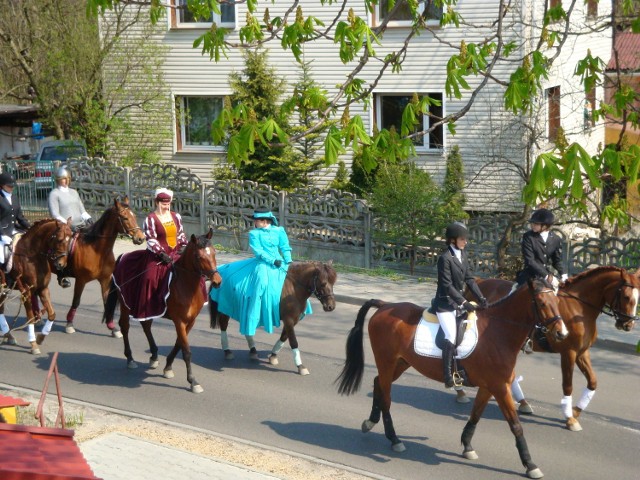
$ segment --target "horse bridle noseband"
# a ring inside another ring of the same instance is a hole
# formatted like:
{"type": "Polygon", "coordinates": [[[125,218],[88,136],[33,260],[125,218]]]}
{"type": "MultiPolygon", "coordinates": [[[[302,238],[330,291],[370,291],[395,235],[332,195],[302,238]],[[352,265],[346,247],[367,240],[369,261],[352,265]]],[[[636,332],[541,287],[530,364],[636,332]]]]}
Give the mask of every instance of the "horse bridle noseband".
{"type": "Polygon", "coordinates": [[[314,295],[322,304],[323,302],[324,304],[323,299],[328,299],[336,297],[333,293],[329,294],[321,294],[318,290],[317,281],[318,283],[318,274],[316,273],[314,277],[313,284],[313,288],[309,289],[310,293],[314,295]]]}

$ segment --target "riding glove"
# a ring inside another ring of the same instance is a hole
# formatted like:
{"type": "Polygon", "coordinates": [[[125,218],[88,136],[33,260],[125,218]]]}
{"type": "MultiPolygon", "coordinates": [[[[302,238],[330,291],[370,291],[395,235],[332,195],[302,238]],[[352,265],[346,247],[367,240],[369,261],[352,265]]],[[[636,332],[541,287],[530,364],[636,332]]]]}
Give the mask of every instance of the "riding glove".
{"type": "Polygon", "coordinates": [[[161,252],[159,255],[161,262],[165,264],[170,264],[172,263],[172,259],[170,255],[165,252],[161,252]]]}
{"type": "Polygon", "coordinates": [[[274,266],[277,268],[280,268],[282,264],[282,261],[280,259],[276,259],[274,262],[274,266]]]}
{"type": "Polygon", "coordinates": [[[477,307],[471,303],[467,301],[463,303],[462,307],[468,312],[472,312],[476,311],[477,307]]]}
{"type": "Polygon", "coordinates": [[[568,279],[568,275],[566,274],[562,274],[561,278],[561,282],[565,283],[568,279]]]}

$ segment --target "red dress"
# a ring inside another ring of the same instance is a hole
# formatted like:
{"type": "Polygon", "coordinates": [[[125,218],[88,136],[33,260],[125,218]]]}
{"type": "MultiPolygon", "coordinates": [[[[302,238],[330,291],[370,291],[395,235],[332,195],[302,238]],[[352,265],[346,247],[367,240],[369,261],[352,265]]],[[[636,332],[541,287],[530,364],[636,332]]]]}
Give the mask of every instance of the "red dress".
{"type": "Polygon", "coordinates": [[[183,227],[180,215],[171,211],[172,220],[163,224],[155,213],[151,213],[146,219],[143,226],[147,241],[147,249],[135,251],[122,255],[113,276],[116,285],[120,291],[124,302],[130,311],[130,318],[141,321],[162,317],[166,311],[166,301],[169,295],[169,286],[172,276],[172,264],[163,264],[159,255],[163,252],[167,253],[174,261],[178,259],[180,249],[188,243],[183,227]]]}

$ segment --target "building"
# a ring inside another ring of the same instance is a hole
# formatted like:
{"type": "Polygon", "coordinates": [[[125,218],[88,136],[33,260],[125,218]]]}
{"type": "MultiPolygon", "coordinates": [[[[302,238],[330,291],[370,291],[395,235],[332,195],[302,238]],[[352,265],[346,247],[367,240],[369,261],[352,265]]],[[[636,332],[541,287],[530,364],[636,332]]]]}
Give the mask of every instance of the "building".
{"type": "MultiPolygon", "coordinates": [[[[548,49],[544,53],[553,59],[553,64],[543,66],[547,75],[540,86],[531,114],[516,116],[504,107],[505,86],[516,69],[536,46],[541,34],[545,9],[559,5],[562,0],[518,0],[511,3],[500,24],[502,39],[497,37],[499,0],[459,0],[453,8],[466,21],[459,28],[449,25],[440,28],[440,19],[445,12],[430,5],[425,15],[427,28],[413,37],[399,74],[387,73],[376,81],[381,62],[371,61],[357,75],[367,83],[376,82],[369,109],[362,104],[350,106],[350,115],[361,115],[366,129],[397,124],[403,108],[414,93],[441,100],[441,106],[432,106],[431,114],[439,118],[469,109],[455,124],[455,135],[444,124],[416,142],[416,163],[440,182],[444,177],[447,153],[454,144],[459,146],[465,168],[467,208],[478,211],[515,211],[520,209],[523,179],[537,155],[553,149],[557,135],[561,130],[570,143],[577,142],[594,152],[604,140],[604,125],[585,120],[585,112],[605,96],[600,85],[586,95],[579,77],[574,74],[578,60],[584,58],[589,50],[592,55],[608,59],[611,47],[611,31],[593,28],[595,24],[611,15],[611,6],[598,1],[577,2],[570,18],[570,35],[562,38],[563,50],[548,49]],[[463,42],[468,46],[502,42],[513,48],[509,56],[503,53],[494,63],[478,68],[489,75],[466,76],[469,90],[463,90],[461,99],[450,97],[446,91],[447,64],[451,56],[458,53],[463,42]]],[[[166,18],[159,24],[155,40],[168,48],[162,69],[173,108],[172,138],[161,149],[163,161],[174,165],[188,167],[205,181],[210,181],[213,169],[225,159],[224,146],[212,144],[206,128],[220,111],[224,97],[232,93],[228,79],[229,74],[244,68],[240,51],[232,50],[216,64],[192,45],[216,20],[217,25],[231,30],[228,42],[239,43],[239,29],[246,16],[245,3],[222,5],[221,12],[208,21],[198,21],[183,9],[168,8],[166,18]]],[[[312,62],[312,77],[333,95],[351,72],[357,61],[342,63],[331,37],[305,44],[304,59],[312,62]]],[[[377,45],[373,45],[378,57],[400,51],[411,29],[404,10],[400,8],[377,45]]],[[[269,61],[291,85],[299,78],[300,72],[290,51],[284,51],[277,42],[269,51],[269,61]]],[[[305,16],[316,16],[329,26],[342,7],[340,3],[322,5],[320,1],[302,0],[300,5],[305,16]]],[[[364,10],[364,2],[348,2],[349,6],[374,29],[385,19],[388,3],[383,0],[370,14],[364,10]]],[[[291,4],[287,2],[259,2],[260,8],[268,7],[271,18],[284,15],[291,4]]],[[[328,184],[336,170],[330,168],[317,175],[316,183],[328,184]]],[[[546,28],[547,35],[563,31],[566,22],[559,20],[546,28]]],[[[183,6],[187,0],[171,0],[171,6],[183,6]]],[[[429,128],[432,116],[422,118],[425,129],[429,128]]],[[[341,19],[346,21],[348,13],[346,8],[341,19]]],[[[139,111],[141,123],[145,116],[139,111]]]]}

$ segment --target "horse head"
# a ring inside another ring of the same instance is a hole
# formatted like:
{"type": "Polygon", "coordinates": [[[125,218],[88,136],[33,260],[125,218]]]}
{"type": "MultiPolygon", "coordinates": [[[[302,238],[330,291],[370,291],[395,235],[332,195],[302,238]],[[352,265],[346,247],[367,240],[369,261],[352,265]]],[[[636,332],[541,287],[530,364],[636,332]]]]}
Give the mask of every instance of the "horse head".
{"type": "Polygon", "coordinates": [[[543,333],[548,334],[557,341],[561,341],[565,339],[569,333],[559,311],[559,307],[558,298],[552,285],[545,280],[535,279],[529,279],[528,284],[529,290],[533,298],[534,309],[537,320],[536,326],[542,329],[543,333]]]}
{"type": "Polygon", "coordinates": [[[216,288],[220,287],[222,280],[217,268],[216,252],[211,242],[213,230],[210,228],[208,234],[196,237],[193,233],[182,257],[186,258],[193,257],[193,270],[202,276],[211,281],[212,286],[216,288]]]}
{"type": "Polygon", "coordinates": [[[332,266],[332,262],[326,263],[321,263],[317,262],[315,269],[315,274],[313,278],[313,282],[310,286],[311,293],[320,301],[325,312],[330,312],[334,310],[336,301],[333,291],[333,286],[337,278],[337,274],[335,270],[332,266]]]}
{"type": "Polygon", "coordinates": [[[616,288],[612,301],[608,302],[611,309],[611,313],[614,317],[616,322],[615,325],[618,330],[630,331],[633,327],[637,318],[637,310],[640,292],[640,279],[638,275],[640,268],[635,274],[631,274],[624,269],[620,269],[621,278],[616,288]]]}
{"type": "Polygon", "coordinates": [[[66,223],[56,220],[55,221],[55,229],[48,239],[47,244],[47,257],[53,264],[56,269],[60,271],[66,267],[68,257],[69,243],[73,235],[71,228],[71,217],[69,217],[66,223]]]}
{"type": "Polygon", "coordinates": [[[119,221],[119,225],[118,232],[130,237],[135,245],[141,245],[145,240],[145,236],[142,230],[138,225],[136,217],[130,208],[128,196],[125,196],[122,202],[119,202],[117,198],[114,201],[114,208],[117,213],[119,221]]]}

